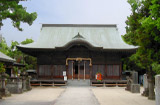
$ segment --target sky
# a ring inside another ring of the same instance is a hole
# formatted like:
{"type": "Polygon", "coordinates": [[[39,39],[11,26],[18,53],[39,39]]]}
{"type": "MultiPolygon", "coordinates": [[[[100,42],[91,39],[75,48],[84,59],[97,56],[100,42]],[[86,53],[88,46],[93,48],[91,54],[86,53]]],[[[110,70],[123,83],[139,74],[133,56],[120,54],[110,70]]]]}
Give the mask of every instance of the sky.
{"type": "Polygon", "coordinates": [[[20,2],[24,7],[27,7],[27,12],[31,13],[33,12],[37,12],[38,16],[31,26],[25,23],[22,23],[21,26],[24,30],[22,32],[12,26],[12,22],[9,18],[3,21],[4,25],[1,29],[0,32],[7,42],[8,45],[10,45],[12,41],[16,41],[20,42],[25,40],[27,38],[31,38],[35,41],[37,40],[40,34],[40,31],[42,24],[117,24],[119,33],[119,35],[123,35],[126,33],[125,28],[126,25],[125,22],[127,19],[127,15],[128,17],[131,13],[130,5],[127,2],[127,0],[30,0],[26,1],[20,2]]]}

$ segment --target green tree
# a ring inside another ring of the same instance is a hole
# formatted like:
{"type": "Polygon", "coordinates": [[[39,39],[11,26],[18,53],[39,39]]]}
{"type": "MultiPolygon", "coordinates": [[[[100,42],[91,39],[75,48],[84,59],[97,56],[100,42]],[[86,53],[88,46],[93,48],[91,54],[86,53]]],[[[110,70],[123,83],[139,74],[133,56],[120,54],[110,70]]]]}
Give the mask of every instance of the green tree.
{"type": "Polygon", "coordinates": [[[0,63],[0,74],[5,72],[5,68],[3,63],[1,61],[0,63]]]}
{"type": "MultiPolygon", "coordinates": [[[[25,64],[25,69],[36,69],[37,65],[37,60],[36,58],[23,53],[19,50],[16,46],[20,44],[16,41],[12,41],[10,47],[8,47],[8,45],[6,43],[5,39],[3,38],[1,43],[0,44],[0,51],[4,53],[12,58],[16,60],[17,63],[25,64]]],[[[20,43],[23,45],[28,44],[30,43],[32,43],[35,41],[31,39],[28,39],[28,38],[20,43]]]]}
{"type": "MultiPolygon", "coordinates": [[[[26,69],[36,69],[37,65],[36,67],[37,63],[37,59],[34,57],[30,56],[26,54],[23,54],[24,59],[25,63],[26,69]]],[[[26,40],[21,42],[22,45],[29,44],[34,42],[34,40],[30,39],[27,38],[26,40]]]]}
{"type": "Polygon", "coordinates": [[[33,39],[29,39],[27,38],[26,40],[21,42],[22,45],[29,44],[29,43],[33,43],[35,41],[33,39]]]}
{"type": "Polygon", "coordinates": [[[29,13],[26,11],[26,7],[24,7],[18,3],[21,1],[27,1],[25,0],[0,0],[0,29],[2,25],[3,27],[3,20],[7,19],[8,18],[12,20],[12,22],[13,26],[17,28],[18,30],[22,31],[22,28],[20,26],[21,22],[25,23],[29,23],[27,24],[32,25],[33,21],[37,18],[37,13],[33,12],[35,13],[29,13]]]}
{"type": "Polygon", "coordinates": [[[5,54],[8,54],[9,47],[8,46],[5,39],[6,38],[2,38],[2,39],[0,43],[0,51],[5,54]]]}
{"type": "Polygon", "coordinates": [[[127,18],[126,25],[126,33],[123,37],[126,43],[134,45],[139,46],[139,47],[136,53],[130,57],[130,60],[134,61],[136,65],[142,68],[145,68],[147,71],[149,78],[149,99],[154,99],[154,80],[155,70],[158,74],[159,70],[155,67],[155,65],[159,65],[160,61],[160,18],[160,4],[159,0],[128,0],[128,2],[131,6],[132,14],[127,18]]]}
{"type": "Polygon", "coordinates": [[[9,52],[8,55],[8,56],[12,57],[12,58],[17,60],[18,56],[22,56],[22,54],[19,50],[18,52],[18,49],[15,47],[20,44],[16,41],[12,41],[11,44],[11,45],[8,52],[9,52]]]}

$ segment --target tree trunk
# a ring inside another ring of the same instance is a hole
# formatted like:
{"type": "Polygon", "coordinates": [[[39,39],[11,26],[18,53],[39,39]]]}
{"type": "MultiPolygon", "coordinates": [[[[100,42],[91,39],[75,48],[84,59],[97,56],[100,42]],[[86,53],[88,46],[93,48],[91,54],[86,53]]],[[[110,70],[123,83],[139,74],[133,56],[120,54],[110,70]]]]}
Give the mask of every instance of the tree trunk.
{"type": "Polygon", "coordinates": [[[149,94],[148,99],[154,100],[155,98],[154,85],[155,80],[154,77],[154,72],[152,70],[152,68],[151,68],[148,74],[148,78],[149,90],[149,94]]]}

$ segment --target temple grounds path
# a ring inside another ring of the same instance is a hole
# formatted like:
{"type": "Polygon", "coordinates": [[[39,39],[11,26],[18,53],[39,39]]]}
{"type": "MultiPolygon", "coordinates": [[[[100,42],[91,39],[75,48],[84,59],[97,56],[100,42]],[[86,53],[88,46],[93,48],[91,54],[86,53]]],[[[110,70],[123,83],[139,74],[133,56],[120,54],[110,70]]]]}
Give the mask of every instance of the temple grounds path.
{"type": "Polygon", "coordinates": [[[82,87],[76,86],[78,87],[67,87],[64,93],[57,99],[53,105],[100,105],[98,101],[92,91],[90,87],[82,87]]]}
{"type": "Polygon", "coordinates": [[[57,100],[57,98],[65,89],[65,88],[49,87],[36,87],[31,90],[32,91],[25,92],[22,94],[12,94],[12,96],[1,100],[0,98],[0,105],[51,105],[56,98],[57,100]]]}
{"type": "Polygon", "coordinates": [[[148,100],[147,98],[142,96],[139,94],[134,94],[130,92],[124,90],[124,87],[83,87],[77,86],[79,87],[37,87],[32,89],[31,91],[23,93],[24,94],[12,94],[12,96],[4,99],[0,100],[0,105],[100,105],[98,104],[103,105],[155,105],[155,101],[148,100]]]}
{"type": "MultiPolygon", "coordinates": [[[[149,100],[145,97],[141,96],[141,94],[139,93],[134,93],[134,94],[130,92],[123,90],[126,88],[122,87],[101,87],[97,88],[92,88],[92,90],[98,100],[101,105],[155,105],[155,101],[149,100]]],[[[141,92],[143,91],[141,87],[141,92]]]]}

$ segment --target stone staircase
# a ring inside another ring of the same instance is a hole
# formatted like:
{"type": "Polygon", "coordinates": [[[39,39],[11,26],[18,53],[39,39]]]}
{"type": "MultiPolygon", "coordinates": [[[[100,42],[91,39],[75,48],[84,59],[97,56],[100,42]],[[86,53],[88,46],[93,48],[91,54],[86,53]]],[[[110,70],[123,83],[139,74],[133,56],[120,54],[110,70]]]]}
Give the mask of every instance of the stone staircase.
{"type": "Polygon", "coordinates": [[[67,82],[67,86],[90,86],[90,80],[88,79],[85,80],[81,79],[80,80],[74,79],[75,80],[69,79],[67,82]]]}

